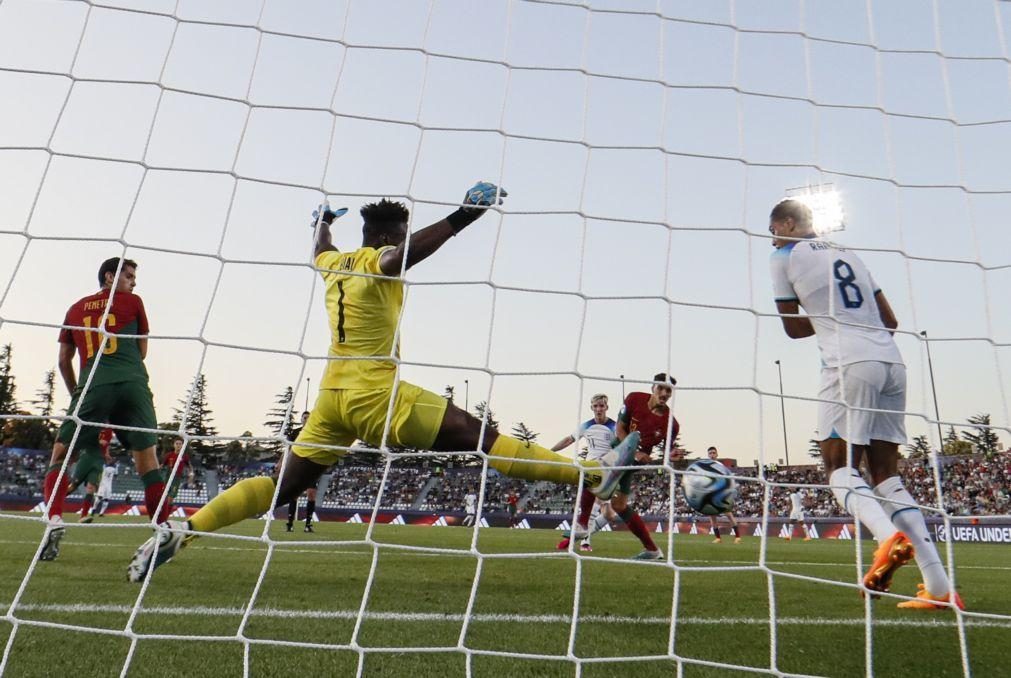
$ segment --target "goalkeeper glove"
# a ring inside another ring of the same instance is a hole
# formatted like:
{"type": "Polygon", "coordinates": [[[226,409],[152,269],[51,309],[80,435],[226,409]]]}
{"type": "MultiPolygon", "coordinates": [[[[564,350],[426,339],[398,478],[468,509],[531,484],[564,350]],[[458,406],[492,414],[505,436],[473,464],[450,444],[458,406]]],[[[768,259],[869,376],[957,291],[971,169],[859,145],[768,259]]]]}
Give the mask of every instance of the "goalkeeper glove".
{"type": "Polygon", "coordinates": [[[481,208],[503,203],[502,198],[507,197],[508,193],[503,189],[491,183],[481,181],[466,192],[462,207],[446,218],[452,227],[455,234],[483,215],[486,210],[481,208]]]}
{"type": "Polygon", "coordinates": [[[321,221],[326,224],[329,225],[336,219],[344,215],[348,212],[348,208],[344,207],[335,209],[331,208],[328,202],[324,202],[313,211],[311,227],[315,228],[316,224],[321,221]]]}

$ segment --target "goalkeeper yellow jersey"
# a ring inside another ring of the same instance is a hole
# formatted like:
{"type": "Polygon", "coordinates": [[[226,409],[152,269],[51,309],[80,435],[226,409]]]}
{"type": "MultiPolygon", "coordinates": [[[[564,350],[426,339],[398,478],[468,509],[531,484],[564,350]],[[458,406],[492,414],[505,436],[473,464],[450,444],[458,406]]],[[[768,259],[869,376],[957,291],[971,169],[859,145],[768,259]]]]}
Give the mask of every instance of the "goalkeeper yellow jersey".
{"type": "Polygon", "coordinates": [[[399,345],[394,349],[394,338],[403,302],[403,283],[399,278],[371,277],[356,274],[382,275],[379,265],[380,254],[393,247],[379,248],[363,247],[352,252],[326,251],[317,256],[315,263],[325,282],[325,298],[331,334],[330,357],[319,388],[357,390],[391,388],[397,365],[389,356],[399,356],[399,345]],[[353,359],[375,355],[376,359],[353,359]]]}

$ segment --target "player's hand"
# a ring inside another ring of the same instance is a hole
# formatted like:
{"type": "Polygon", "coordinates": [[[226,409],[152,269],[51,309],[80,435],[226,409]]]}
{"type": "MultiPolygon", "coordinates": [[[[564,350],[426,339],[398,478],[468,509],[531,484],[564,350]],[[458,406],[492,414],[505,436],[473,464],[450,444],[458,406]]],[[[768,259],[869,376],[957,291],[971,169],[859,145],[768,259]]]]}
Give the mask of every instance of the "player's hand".
{"type": "Polygon", "coordinates": [[[636,462],[642,464],[647,464],[652,461],[650,454],[641,451],[637,451],[635,457],[636,462]]]}
{"type": "Polygon", "coordinates": [[[316,224],[320,222],[330,225],[336,219],[344,215],[348,212],[348,208],[344,207],[338,208],[331,208],[327,200],[314,210],[312,214],[312,218],[311,227],[315,228],[316,224]]]}
{"type": "Polygon", "coordinates": [[[482,181],[475,184],[472,188],[468,190],[463,201],[464,207],[477,206],[481,206],[486,207],[503,203],[502,198],[507,197],[508,193],[503,189],[489,182],[482,181]]]}

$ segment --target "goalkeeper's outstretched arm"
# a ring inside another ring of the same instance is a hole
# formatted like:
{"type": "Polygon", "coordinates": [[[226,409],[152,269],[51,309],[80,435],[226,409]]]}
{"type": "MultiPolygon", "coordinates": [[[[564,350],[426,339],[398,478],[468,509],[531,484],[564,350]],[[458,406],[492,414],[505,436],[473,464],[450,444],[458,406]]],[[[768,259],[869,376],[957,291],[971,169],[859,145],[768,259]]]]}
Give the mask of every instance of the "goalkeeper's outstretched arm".
{"type": "Polygon", "coordinates": [[[408,269],[433,254],[452,237],[486,213],[486,207],[502,203],[502,198],[507,195],[506,191],[488,182],[479,182],[467,192],[461,208],[439,221],[412,234],[394,248],[383,253],[379,261],[380,268],[384,274],[391,276],[398,275],[402,269],[408,269]],[[404,261],[406,255],[406,266],[404,261]]]}

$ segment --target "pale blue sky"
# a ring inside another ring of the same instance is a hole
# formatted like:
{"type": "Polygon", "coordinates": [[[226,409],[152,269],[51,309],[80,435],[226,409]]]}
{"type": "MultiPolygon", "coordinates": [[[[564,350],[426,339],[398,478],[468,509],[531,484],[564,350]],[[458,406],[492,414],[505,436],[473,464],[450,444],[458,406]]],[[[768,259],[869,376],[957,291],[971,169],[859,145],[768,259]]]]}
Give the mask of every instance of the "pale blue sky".
{"type": "MultiPolygon", "coordinates": [[[[160,419],[166,419],[202,361],[221,433],[257,432],[274,395],[288,384],[318,379],[322,361],[225,347],[220,344],[324,356],[328,342],[325,312],[308,261],[308,216],[323,194],[353,210],[334,228],[337,245],[352,249],[361,241],[357,207],[376,196],[411,196],[414,228],[436,221],[478,178],[500,183],[511,192],[502,214],[484,218],[411,273],[402,344],[405,361],[404,377],[437,392],[470,379],[470,404],[487,397],[504,425],[523,420],[550,445],[588,414],[588,395],[608,391],[617,412],[618,374],[642,381],[667,368],[680,379],[674,407],[689,450],[715,445],[743,461],[783,458],[778,401],[752,390],[778,391],[775,359],[782,359],[787,393],[808,398],[817,393],[818,359],[815,341],[788,341],[772,314],[767,213],[786,188],[829,181],[843,194],[849,226],[837,239],[851,247],[877,249],[864,255],[906,329],[949,340],[933,345],[942,419],[958,421],[983,410],[1006,427],[1011,389],[1011,315],[1004,300],[1011,285],[1011,170],[1011,92],[1006,37],[1011,31],[1011,4],[986,0],[944,0],[931,2],[864,1],[612,2],[449,1],[181,2],[157,2],[108,2],[137,12],[70,2],[4,1],[0,15],[0,286],[12,282],[0,309],[0,342],[13,342],[21,397],[27,399],[56,360],[56,329],[23,323],[58,324],[71,301],[92,291],[99,261],[123,251],[140,262],[138,292],[145,298],[153,331],[148,363],[160,419]],[[514,374],[577,371],[589,377],[514,374]]],[[[902,334],[898,339],[910,369],[910,412],[932,412],[921,342],[902,334]]],[[[815,403],[790,400],[787,412],[792,459],[803,458],[815,426],[815,403]]],[[[910,435],[933,430],[910,416],[910,435]]]]}

